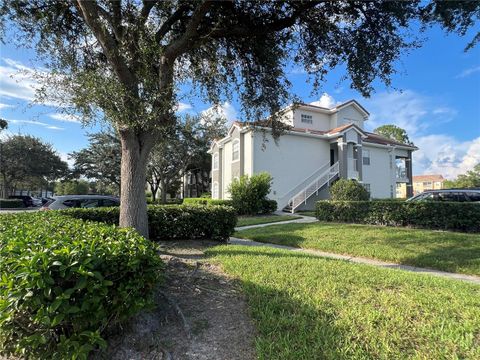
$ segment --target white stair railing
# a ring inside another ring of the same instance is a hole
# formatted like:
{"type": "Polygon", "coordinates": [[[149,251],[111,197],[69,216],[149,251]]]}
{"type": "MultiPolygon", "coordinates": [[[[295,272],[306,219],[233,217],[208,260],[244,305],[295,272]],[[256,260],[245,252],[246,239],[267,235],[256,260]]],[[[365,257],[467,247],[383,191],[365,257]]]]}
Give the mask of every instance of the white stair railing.
{"type": "Polygon", "coordinates": [[[277,200],[278,206],[281,209],[288,205],[293,197],[307,186],[313,181],[323,174],[331,167],[329,162],[322,166],[301,182],[277,200]]]}
{"type": "Polygon", "coordinates": [[[300,191],[292,197],[288,203],[290,205],[292,214],[300,205],[305,204],[308,199],[326,184],[332,180],[339,172],[339,163],[337,162],[332,166],[330,167],[314,180],[311,182],[300,191]]]}

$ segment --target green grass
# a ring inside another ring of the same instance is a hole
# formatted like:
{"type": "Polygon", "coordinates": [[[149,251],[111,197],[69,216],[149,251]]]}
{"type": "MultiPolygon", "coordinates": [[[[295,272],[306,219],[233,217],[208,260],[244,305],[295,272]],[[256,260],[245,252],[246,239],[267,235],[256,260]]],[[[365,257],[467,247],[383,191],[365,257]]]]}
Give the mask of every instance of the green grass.
{"type": "Polygon", "coordinates": [[[213,248],[208,251],[213,261],[221,263],[224,270],[240,280],[246,295],[252,317],[257,327],[256,350],[259,359],[336,359],[480,359],[480,287],[472,284],[390,269],[386,269],[305,255],[289,251],[265,248],[225,245],[213,248]]]}
{"type": "Polygon", "coordinates": [[[292,220],[301,218],[300,216],[280,215],[263,215],[261,216],[243,217],[238,217],[237,227],[269,223],[292,220]]]}
{"type": "Polygon", "coordinates": [[[304,210],[306,211],[299,211],[296,213],[306,216],[316,217],[316,212],[314,210],[310,211],[304,210]]]}
{"type": "Polygon", "coordinates": [[[235,233],[235,236],[265,242],[350,255],[371,258],[398,263],[447,271],[468,274],[480,275],[480,234],[472,234],[404,228],[363,225],[330,223],[312,223],[310,224],[295,224],[275,225],[263,228],[243,230],[235,233]]]}

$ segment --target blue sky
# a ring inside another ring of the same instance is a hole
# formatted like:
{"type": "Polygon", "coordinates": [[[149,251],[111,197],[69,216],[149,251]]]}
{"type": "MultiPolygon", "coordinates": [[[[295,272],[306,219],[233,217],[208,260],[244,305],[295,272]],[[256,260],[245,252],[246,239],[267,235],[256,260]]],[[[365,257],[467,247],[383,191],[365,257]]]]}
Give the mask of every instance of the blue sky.
{"type": "MultiPolygon", "coordinates": [[[[411,138],[420,150],[414,153],[414,174],[439,173],[451,178],[470,169],[480,161],[480,45],[466,53],[462,50],[473,36],[473,31],[463,38],[456,35],[446,35],[438,28],[433,28],[425,33],[427,39],[421,48],[403,55],[396,67],[399,72],[393,77],[392,88],[387,88],[379,82],[375,83],[375,91],[369,99],[365,99],[357,92],[351,89],[348,81],[339,82],[346,71],[341,67],[331,71],[318,94],[312,94],[312,86],[307,81],[307,77],[301,68],[290,70],[288,76],[293,85],[291,91],[306,102],[316,102],[328,107],[350,99],[356,99],[372,114],[366,126],[368,131],[382,124],[395,124],[406,129],[411,138]]],[[[9,121],[9,133],[33,134],[51,143],[65,160],[69,152],[80,149],[88,144],[85,134],[101,130],[101,125],[84,127],[73,118],[61,114],[53,107],[46,105],[31,104],[34,94],[35,82],[25,71],[43,65],[35,62],[35,53],[30,49],[20,49],[6,43],[0,47],[0,116],[9,121]]],[[[178,111],[194,113],[204,111],[213,105],[202,103],[198,98],[183,99],[178,111]]],[[[230,120],[238,118],[244,120],[240,111],[240,106],[235,99],[231,102],[222,103],[220,109],[230,120]]]]}

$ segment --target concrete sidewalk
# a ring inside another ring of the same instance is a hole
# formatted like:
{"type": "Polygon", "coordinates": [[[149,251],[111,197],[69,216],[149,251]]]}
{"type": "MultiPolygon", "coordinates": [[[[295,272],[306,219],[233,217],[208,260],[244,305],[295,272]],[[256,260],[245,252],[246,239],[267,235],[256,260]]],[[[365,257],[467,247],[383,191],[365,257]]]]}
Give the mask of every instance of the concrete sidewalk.
{"type": "Polygon", "coordinates": [[[302,218],[298,219],[295,219],[276,222],[260,224],[244,226],[237,227],[236,226],[235,231],[245,230],[255,228],[260,228],[262,227],[278,225],[294,223],[311,223],[319,221],[314,217],[297,214],[282,213],[278,215],[289,215],[297,217],[299,216],[302,218]]]}
{"type": "MultiPolygon", "coordinates": [[[[316,256],[348,261],[353,263],[357,263],[386,268],[396,269],[413,272],[427,274],[440,277],[464,281],[480,285],[480,277],[472,275],[467,275],[455,273],[451,273],[442,271],[392,263],[375,260],[366,258],[343,255],[316,250],[296,248],[295,247],[266,243],[262,243],[246,239],[230,237],[229,244],[236,245],[260,247],[266,247],[292,251],[316,256]]],[[[261,224],[264,225],[268,225],[281,224],[280,223],[268,224],[261,224]]],[[[296,220],[285,222],[290,223],[296,220]]],[[[258,225],[251,227],[259,227],[258,225]]]]}

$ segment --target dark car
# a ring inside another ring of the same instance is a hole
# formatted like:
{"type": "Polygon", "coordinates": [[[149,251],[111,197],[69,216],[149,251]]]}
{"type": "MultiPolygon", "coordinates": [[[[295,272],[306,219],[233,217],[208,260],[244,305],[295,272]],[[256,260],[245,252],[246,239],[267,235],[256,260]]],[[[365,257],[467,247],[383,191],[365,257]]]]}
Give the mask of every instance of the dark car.
{"type": "Polygon", "coordinates": [[[445,189],[443,190],[428,190],[409,199],[406,201],[432,201],[455,202],[475,202],[480,204],[480,189],[445,189]]]}
{"type": "Polygon", "coordinates": [[[36,206],[36,202],[34,198],[32,196],[26,195],[13,195],[9,196],[9,199],[18,199],[22,200],[25,207],[31,207],[36,206]]]}

